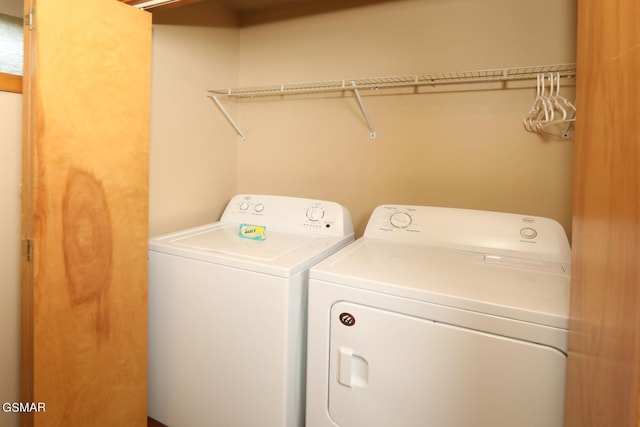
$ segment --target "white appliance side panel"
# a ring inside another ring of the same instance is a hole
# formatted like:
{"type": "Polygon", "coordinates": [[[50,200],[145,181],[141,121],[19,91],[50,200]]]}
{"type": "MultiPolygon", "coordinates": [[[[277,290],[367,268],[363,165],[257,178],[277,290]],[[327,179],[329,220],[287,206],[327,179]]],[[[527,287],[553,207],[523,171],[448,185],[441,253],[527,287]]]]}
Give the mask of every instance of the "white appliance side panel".
{"type": "Polygon", "coordinates": [[[566,356],[554,348],[445,324],[358,304],[341,301],[331,307],[328,392],[328,415],[339,427],[386,427],[390,426],[417,427],[514,427],[563,427],[564,385],[566,356]],[[355,323],[346,327],[339,319],[347,312],[355,323]]]}
{"type": "Polygon", "coordinates": [[[297,427],[302,425],[304,392],[300,369],[304,355],[304,304],[306,275],[299,274],[289,280],[156,252],[149,252],[149,415],[165,424],[178,427],[208,427],[212,425],[254,427],[273,426],[297,427]]]}

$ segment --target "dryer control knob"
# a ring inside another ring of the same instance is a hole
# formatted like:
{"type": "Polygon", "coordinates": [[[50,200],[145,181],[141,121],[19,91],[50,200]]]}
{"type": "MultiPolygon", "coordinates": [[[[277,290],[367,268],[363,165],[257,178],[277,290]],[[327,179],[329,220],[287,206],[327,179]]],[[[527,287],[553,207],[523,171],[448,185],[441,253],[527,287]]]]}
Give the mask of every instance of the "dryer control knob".
{"type": "Polygon", "coordinates": [[[521,236],[527,239],[533,239],[538,236],[537,235],[537,231],[534,229],[529,227],[525,227],[520,230],[520,232],[521,236]]]}
{"type": "Polygon", "coordinates": [[[240,206],[240,210],[244,211],[248,209],[249,207],[249,203],[245,201],[246,202],[242,202],[240,206]]]}
{"type": "Polygon", "coordinates": [[[307,218],[312,221],[318,221],[324,217],[324,213],[325,213],[322,207],[320,207],[316,206],[316,207],[309,208],[306,213],[307,218]]]}
{"type": "Polygon", "coordinates": [[[264,205],[261,203],[259,203],[254,206],[254,211],[259,213],[264,211],[264,205]]]}
{"type": "Polygon", "coordinates": [[[412,222],[412,217],[408,213],[404,212],[396,212],[391,215],[390,220],[391,225],[396,228],[406,228],[410,226],[412,222]]]}

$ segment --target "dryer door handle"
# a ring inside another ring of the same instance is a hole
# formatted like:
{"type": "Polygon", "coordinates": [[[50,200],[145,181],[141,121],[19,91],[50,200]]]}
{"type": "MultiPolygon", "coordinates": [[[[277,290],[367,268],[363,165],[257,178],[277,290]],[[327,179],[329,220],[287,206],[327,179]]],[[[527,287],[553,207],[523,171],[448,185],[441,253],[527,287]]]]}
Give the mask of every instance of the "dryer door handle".
{"type": "Polygon", "coordinates": [[[353,352],[353,350],[349,348],[341,347],[338,351],[339,364],[338,379],[339,383],[350,388],[355,387],[365,387],[368,385],[369,371],[369,364],[365,358],[353,352]]]}

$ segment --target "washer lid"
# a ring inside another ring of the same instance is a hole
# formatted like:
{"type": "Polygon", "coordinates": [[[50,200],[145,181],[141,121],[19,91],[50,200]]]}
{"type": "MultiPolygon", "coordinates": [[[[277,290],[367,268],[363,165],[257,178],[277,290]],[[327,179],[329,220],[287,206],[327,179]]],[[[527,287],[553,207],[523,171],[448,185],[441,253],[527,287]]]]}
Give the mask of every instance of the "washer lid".
{"type": "Polygon", "coordinates": [[[405,244],[374,239],[361,238],[351,245],[316,265],[310,271],[310,278],[402,297],[503,317],[565,329],[568,327],[570,277],[564,264],[476,252],[405,244]]]}
{"type": "Polygon", "coordinates": [[[314,237],[289,234],[279,232],[269,233],[269,238],[264,240],[254,240],[239,237],[238,225],[234,224],[225,225],[221,224],[219,226],[185,235],[167,239],[172,245],[189,250],[215,252],[233,256],[238,256],[263,262],[275,260],[290,252],[305,246],[314,237]]]}
{"type": "Polygon", "coordinates": [[[294,234],[267,230],[265,240],[254,240],[240,237],[238,224],[217,222],[153,238],[149,242],[149,250],[250,270],[284,277],[288,277],[318,261],[353,240],[353,235],[342,237],[334,237],[294,234]]]}

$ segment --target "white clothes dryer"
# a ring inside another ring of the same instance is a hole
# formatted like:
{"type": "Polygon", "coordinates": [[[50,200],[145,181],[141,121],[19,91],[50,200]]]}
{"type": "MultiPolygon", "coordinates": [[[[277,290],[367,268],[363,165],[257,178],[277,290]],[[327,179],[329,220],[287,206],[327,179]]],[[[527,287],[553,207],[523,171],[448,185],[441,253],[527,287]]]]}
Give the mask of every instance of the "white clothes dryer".
{"type": "Polygon", "coordinates": [[[327,201],[263,195],[237,195],[229,202],[220,221],[149,239],[149,371],[148,416],[172,427],[299,427],[304,425],[304,405],[307,280],[310,266],[353,241],[353,227],[349,211],[339,204],[327,201]]]}
{"type": "Polygon", "coordinates": [[[372,213],[363,237],[310,269],[309,298],[306,427],[563,427],[571,252],[566,235],[560,224],[547,218],[494,212],[418,206],[382,205],[372,213]]]}

